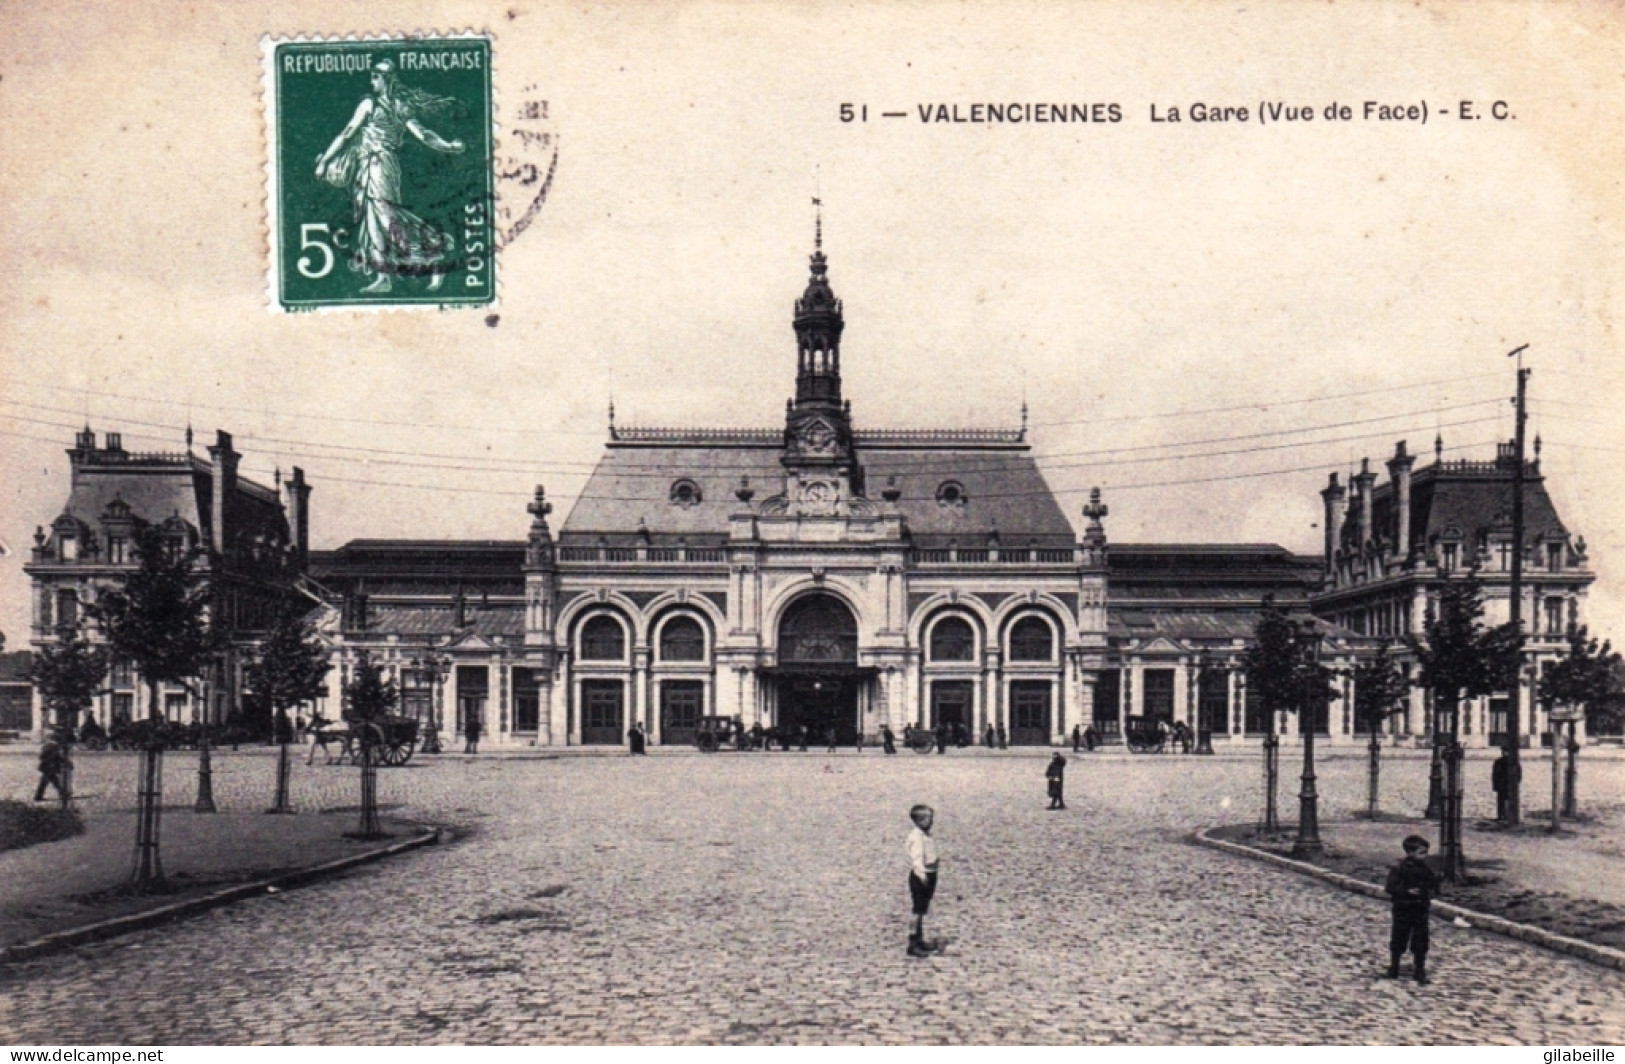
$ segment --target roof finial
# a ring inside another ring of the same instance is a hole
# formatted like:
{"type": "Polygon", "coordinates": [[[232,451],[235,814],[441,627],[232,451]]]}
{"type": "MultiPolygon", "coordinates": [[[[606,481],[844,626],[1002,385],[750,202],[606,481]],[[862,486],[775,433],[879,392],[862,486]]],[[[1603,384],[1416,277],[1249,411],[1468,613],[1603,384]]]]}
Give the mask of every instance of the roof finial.
{"type": "Polygon", "coordinates": [[[1021,435],[1024,441],[1027,432],[1029,420],[1029,412],[1027,400],[1024,395],[1021,405],[1021,435]]]}
{"type": "Polygon", "coordinates": [[[822,231],[821,198],[816,196],[812,200],[815,210],[815,253],[821,253],[822,249],[822,231]]]}
{"type": "Polygon", "coordinates": [[[189,420],[185,432],[185,441],[189,458],[191,455],[193,444],[193,429],[189,420]]]}
{"type": "Polygon", "coordinates": [[[615,402],[611,395],[608,406],[608,427],[611,438],[615,438],[616,426],[616,421],[615,402]]]}
{"type": "Polygon", "coordinates": [[[1436,463],[1442,461],[1443,444],[1442,433],[1436,433],[1436,437],[1434,442],[1435,446],[1435,453],[1436,463]]]}

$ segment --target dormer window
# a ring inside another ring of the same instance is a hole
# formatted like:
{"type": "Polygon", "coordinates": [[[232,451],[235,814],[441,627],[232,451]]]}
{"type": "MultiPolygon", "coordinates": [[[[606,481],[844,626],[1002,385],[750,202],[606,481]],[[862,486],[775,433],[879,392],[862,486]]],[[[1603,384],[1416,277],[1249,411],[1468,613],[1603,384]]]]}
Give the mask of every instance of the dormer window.
{"type": "Polygon", "coordinates": [[[1513,548],[1511,543],[1507,541],[1500,541],[1494,544],[1499,571],[1508,573],[1511,569],[1512,553],[1513,548]]]}
{"type": "Polygon", "coordinates": [[[1459,562],[1459,543],[1446,543],[1441,545],[1441,569],[1448,572],[1457,569],[1459,562]]]}
{"type": "Polygon", "coordinates": [[[963,484],[953,480],[941,482],[936,493],[936,501],[940,506],[947,507],[961,508],[965,506],[967,498],[963,484]]]}
{"type": "Polygon", "coordinates": [[[1557,573],[1562,571],[1563,566],[1564,544],[1560,543],[1547,543],[1547,568],[1549,572],[1557,573]]]}
{"type": "Polygon", "coordinates": [[[77,561],[80,556],[80,546],[77,536],[70,534],[65,534],[59,537],[59,556],[62,561],[77,561]]]}
{"type": "Polygon", "coordinates": [[[697,483],[684,477],[672,483],[669,494],[669,499],[672,504],[685,509],[692,507],[703,501],[701,490],[697,483]]]}
{"type": "Polygon", "coordinates": [[[126,564],[128,560],[128,538],[119,534],[108,537],[108,563],[116,565],[126,564]]]}

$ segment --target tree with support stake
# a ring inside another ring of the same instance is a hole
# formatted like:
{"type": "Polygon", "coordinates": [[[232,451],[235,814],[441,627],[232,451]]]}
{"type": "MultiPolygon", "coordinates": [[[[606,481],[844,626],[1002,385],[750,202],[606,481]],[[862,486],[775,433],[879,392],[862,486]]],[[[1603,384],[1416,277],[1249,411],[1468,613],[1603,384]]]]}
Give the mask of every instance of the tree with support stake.
{"type": "Polygon", "coordinates": [[[160,855],[160,832],[163,748],[156,727],[162,719],[158,687],[165,683],[190,687],[218,650],[209,616],[212,593],[207,579],[197,565],[202,552],[186,538],[185,529],[166,525],[138,525],[132,532],[138,568],[120,575],[115,586],[103,589],[87,612],[100,626],[113,657],[129,661],[148,689],[149,718],[155,727],[141,754],[136,852],[132,884],[138,892],[157,888],[164,880],[160,855]]]}
{"type": "Polygon", "coordinates": [[[1367,817],[1374,820],[1379,814],[1379,785],[1382,724],[1403,712],[1411,684],[1390,653],[1390,645],[1384,641],[1376,656],[1358,663],[1353,671],[1354,689],[1354,712],[1359,725],[1369,731],[1367,817]]]}
{"type": "Polygon", "coordinates": [[[1547,667],[1536,690],[1550,720],[1553,757],[1553,801],[1551,831],[1557,832],[1562,816],[1576,816],[1577,762],[1578,744],[1574,731],[1579,718],[1618,713],[1625,704],[1625,690],[1621,686],[1621,657],[1608,642],[1591,637],[1585,627],[1571,625],[1567,634],[1568,645],[1565,655],[1547,667]],[[1560,770],[1560,748],[1567,749],[1567,772],[1560,770]],[[1568,733],[1565,738],[1561,725],[1568,723],[1568,733]]]}
{"type": "Polygon", "coordinates": [[[1465,880],[1466,868],[1461,838],[1462,772],[1463,751],[1459,739],[1460,702],[1504,690],[1517,679],[1512,669],[1517,638],[1510,625],[1489,629],[1483,623],[1482,589],[1475,572],[1445,583],[1430,606],[1421,636],[1405,637],[1420,666],[1414,683],[1430,691],[1436,716],[1435,739],[1440,745],[1444,781],[1441,788],[1440,853],[1446,878],[1455,884],[1465,880]]]}
{"type": "Polygon", "coordinates": [[[246,668],[247,685],[272,708],[275,738],[279,747],[274,804],[267,813],[292,813],[289,791],[290,759],[289,748],[294,736],[289,714],[297,706],[322,696],[326,677],[331,668],[328,650],[317,637],[310,621],[285,603],[279,610],[265,639],[256,650],[246,668]]]}
{"type": "MultiPolygon", "coordinates": [[[[1274,724],[1278,712],[1296,712],[1305,699],[1315,697],[1316,688],[1309,681],[1318,678],[1320,687],[1330,693],[1329,672],[1315,663],[1312,670],[1306,662],[1303,635],[1283,610],[1276,606],[1272,595],[1263,599],[1263,612],[1255,627],[1254,642],[1243,655],[1243,665],[1250,691],[1256,694],[1261,711],[1268,715],[1270,729],[1264,743],[1266,787],[1264,833],[1279,832],[1277,792],[1279,779],[1278,744],[1274,724]]],[[[1314,799],[1312,761],[1306,765],[1309,798],[1314,799]]],[[[1308,755],[1312,759],[1312,742],[1311,738],[1308,755]]]]}
{"type": "Polygon", "coordinates": [[[38,693],[51,722],[52,740],[57,743],[62,753],[59,796],[62,807],[67,808],[71,800],[73,771],[71,753],[75,726],[82,712],[90,708],[108,672],[109,664],[106,649],[84,642],[77,624],[60,628],[57,642],[43,647],[35,653],[28,674],[29,681],[38,693]]]}
{"type": "Polygon", "coordinates": [[[362,651],[358,657],[351,679],[344,691],[345,709],[344,714],[359,742],[361,773],[361,814],[357,837],[375,840],[384,836],[378,812],[376,788],[378,750],[382,746],[387,719],[397,704],[398,694],[394,681],[384,679],[382,666],[375,662],[367,651],[362,651]]]}

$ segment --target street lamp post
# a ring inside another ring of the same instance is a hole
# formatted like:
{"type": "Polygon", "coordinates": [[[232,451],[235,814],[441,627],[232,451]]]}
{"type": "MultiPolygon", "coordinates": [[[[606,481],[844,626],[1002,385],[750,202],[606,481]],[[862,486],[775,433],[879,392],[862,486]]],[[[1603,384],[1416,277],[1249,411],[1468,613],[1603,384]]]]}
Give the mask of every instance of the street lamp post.
{"type": "Polygon", "coordinates": [[[420,749],[424,754],[439,754],[443,752],[440,740],[440,688],[449,672],[450,660],[431,651],[425,651],[424,656],[412,658],[408,666],[428,684],[430,704],[427,724],[420,749]]]}
{"type": "Polygon", "coordinates": [[[1461,883],[1465,878],[1465,864],[1461,836],[1461,809],[1462,803],[1461,768],[1464,752],[1458,738],[1460,706],[1458,701],[1448,712],[1449,728],[1442,751],[1443,773],[1440,825],[1441,856],[1446,878],[1450,883],[1461,883]]]}
{"type": "Polygon", "coordinates": [[[1300,641],[1305,658],[1303,701],[1300,710],[1300,723],[1303,742],[1303,770],[1301,778],[1299,823],[1297,835],[1292,852],[1293,857],[1315,857],[1321,855],[1324,848],[1318,832],[1318,798],[1314,765],[1314,739],[1318,724],[1318,707],[1322,698],[1318,670],[1318,651],[1320,635],[1312,620],[1304,620],[1300,629],[1300,641]]]}
{"type": "Polygon", "coordinates": [[[1196,755],[1213,755],[1211,708],[1207,696],[1207,689],[1212,677],[1221,670],[1217,659],[1207,652],[1203,652],[1198,663],[1197,720],[1198,725],[1196,755]]]}
{"type": "Polygon", "coordinates": [[[1427,804],[1423,815],[1425,819],[1440,820],[1442,815],[1443,771],[1443,752],[1447,727],[1447,714],[1437,703],[1436,698],[1430,708],[1432,725],[1431,760],[1429,775],[1429,788],[1427,804]]]}

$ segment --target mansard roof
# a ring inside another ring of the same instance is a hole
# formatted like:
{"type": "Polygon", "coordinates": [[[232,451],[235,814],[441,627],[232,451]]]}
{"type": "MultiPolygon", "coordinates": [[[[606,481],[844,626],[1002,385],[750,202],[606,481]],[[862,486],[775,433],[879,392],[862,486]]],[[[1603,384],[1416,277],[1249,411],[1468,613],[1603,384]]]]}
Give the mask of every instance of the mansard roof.
{"type": "MultiPolygon", "coordinates": [[[[867,497],[878,502],[882,492],[893,485],[900,493],[898,505],[917,544],[982,543],[995,532],[1004,544],[1070,544],[1077,538],[1018,430],[881,430],[855,433],[854,446],[867,497]],[[942,487],[950,481],[959,487],[955,502],[941,501],[942,487]]],[[[734,491],[748,478],[755,506],[784,489],[784,432],[772,430],[619,429],[614,435],[563,525],[561,540],[613,537],[647,529],[652,539],[684,537],[692,544],[726,539],[731,515],[742,508],[734,491]],[[674,498],[674,485],[690,480],[698,493],[674,498]]]]}
{"type": "Polygon", "coordinates": [[[358,539],[333,550],[310,551],[308,569],[313,579],[334,592],[363,591],[372,595],[408,595],[448,593],[461,586],[472,592],[522,593],[525,541],[473,540],[358,539]]]}
{"type": "MultiPolygon", "coordinates": [[[[1494,461],[1440,460],[1413,473],[1411,493],[1411,547],[1424,548],[1429,542],[1452,533],[1475,545],[1493,528],[1510,534],[1513,470],[1510,458],[1494,461]]],[[[1527,462],[1524,485],[1525,525],[1529,539],[1550,535],[1567,539],[1568,533],[1548,493],[1537,462],[1527,462]]],[[[1373,536],[1391,543],[1396,535],[1396,489],[1390,479],[1372,490],[1373,536]]],[[[1351,549],[1358,534],[1356,511],[1351,511],[1343,532],[1343,549],[1351,549]]]]}

